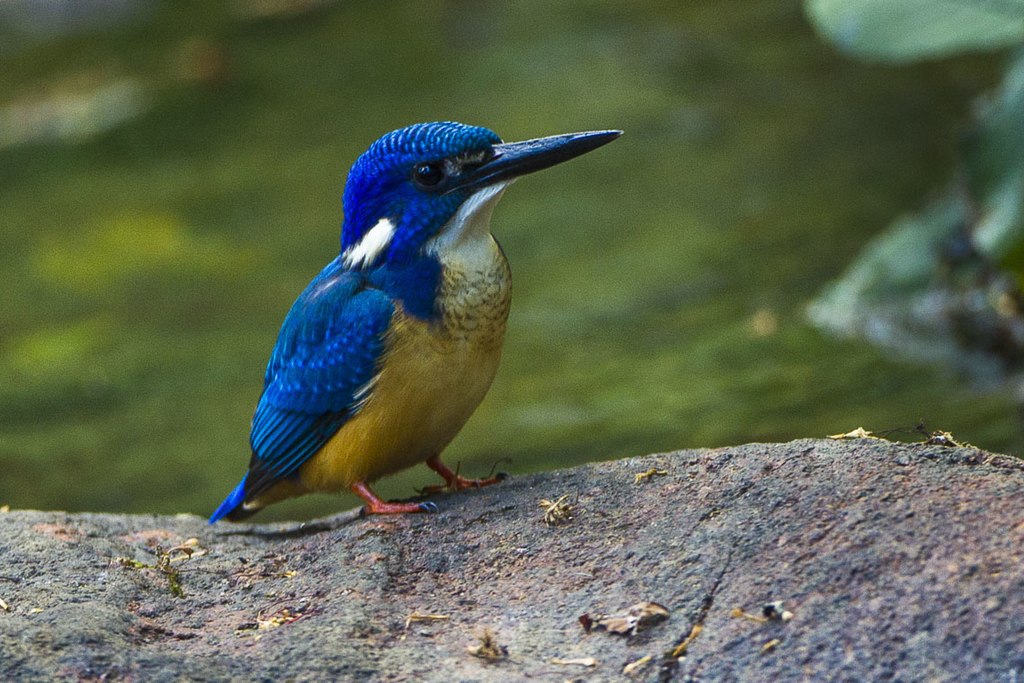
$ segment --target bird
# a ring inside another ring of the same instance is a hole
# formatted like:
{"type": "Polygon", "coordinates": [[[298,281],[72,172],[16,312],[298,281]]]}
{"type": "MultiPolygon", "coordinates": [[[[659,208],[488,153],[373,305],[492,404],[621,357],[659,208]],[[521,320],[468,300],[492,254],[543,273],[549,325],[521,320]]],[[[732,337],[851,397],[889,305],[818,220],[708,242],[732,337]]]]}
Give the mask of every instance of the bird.
{"type": "Polygon", "coordinates": [[[467,421],[487,393],[498,368],[511,300],[511,273],[505,254],[489,228],[493,209],[509,185],[521,176],[553,166],[603,146],[621,135],[619,130],[586,131],[507,143],[488,128],[447,121],[413,124],[385,134],[370,145],[349,170],[342,195],[343,215],[339,253],[303,290],[286,315],[266,367],[262,391],[251,423],[249,469],[209,519],[239,521],[278,501],[309,493],[351,490],[364,501],[363,514],[436,512],[434,502],[386,502],[369,485],[379,478],[424,462],[446,482],[431,490],[460,490],[494,484],[502,478],[467,479],[448,468],[439,456],[467,421]]]}

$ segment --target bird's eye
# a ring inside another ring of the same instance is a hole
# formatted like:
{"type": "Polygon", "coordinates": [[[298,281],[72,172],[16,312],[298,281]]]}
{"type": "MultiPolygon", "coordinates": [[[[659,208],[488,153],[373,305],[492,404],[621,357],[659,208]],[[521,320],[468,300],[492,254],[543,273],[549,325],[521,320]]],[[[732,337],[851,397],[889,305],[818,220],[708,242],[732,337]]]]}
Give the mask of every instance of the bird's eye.
{"type": "Polygon", "coordinates": [[[439,164],[430,163],[417,165],[413,173],[414,181],[423,188],[433,188],[439,185],[444,178],[444,172],[442,168],[439,164]]]}

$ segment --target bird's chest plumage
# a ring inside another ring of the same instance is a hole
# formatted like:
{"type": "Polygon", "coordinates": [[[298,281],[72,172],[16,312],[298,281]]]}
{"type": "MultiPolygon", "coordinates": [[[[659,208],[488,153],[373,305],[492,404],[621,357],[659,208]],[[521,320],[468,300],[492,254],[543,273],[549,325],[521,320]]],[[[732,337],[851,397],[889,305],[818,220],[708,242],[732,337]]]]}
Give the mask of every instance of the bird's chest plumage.
{"type": "Polygon", "coordinates": [[[456,435],[485,396],[498,368],[511,298],[511,276],[507,260],[489,233],[485,242],[441,259],[442,271],[433,320],[422,320],[406,313],[400,304],[393,318],[379,372],[365,403],[305,469],[303,475],[311,489],[339,488],[360,480],[370,480],[409,467],[441,452],[456,435]]]}
{"type": "Polygon", "coordinates": [[[496,242],[488,236],[486,248],[471,254],[469,258],[442,259],[442,275],[436,307],[437,315],[433,321],[424,321],[400,314],[394,330],[394,339],[386,358],[386,368],[395,368],[395,374],[405,378],[411,393],[423,392],[428,399],[428,422],[451,424],[452,437],[483,398],[498,367],[511,300],[511,274],[506,260],[496,242]]]}
{"type": "Polygon", "coordinates": [[[486,354],[497,347],[500,351],[511,301],[511,273],[506,260],[497,244],[491,238],[491,247],[488,251],[488,258],[464,262],[454,261],[442,264],[443,268],[438,303],[440,321],[430,330],[441,353],[457,352],[462,345],[469,351],[486,354]]]}

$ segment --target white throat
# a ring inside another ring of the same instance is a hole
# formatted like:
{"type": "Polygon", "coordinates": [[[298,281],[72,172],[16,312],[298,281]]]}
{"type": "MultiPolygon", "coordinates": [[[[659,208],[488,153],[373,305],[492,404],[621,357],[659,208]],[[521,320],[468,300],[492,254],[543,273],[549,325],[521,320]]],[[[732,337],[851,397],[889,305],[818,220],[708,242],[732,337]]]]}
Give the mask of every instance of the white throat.
{"type": "Polygon", "coordinates": [[[493,210],[505,190],[515,180],[512,179],[482,188],[466,199],[437,235],[428,242],[426,251],[437,255],[442,262],[463,252],[490,245],[490,222],[493,210]]]}

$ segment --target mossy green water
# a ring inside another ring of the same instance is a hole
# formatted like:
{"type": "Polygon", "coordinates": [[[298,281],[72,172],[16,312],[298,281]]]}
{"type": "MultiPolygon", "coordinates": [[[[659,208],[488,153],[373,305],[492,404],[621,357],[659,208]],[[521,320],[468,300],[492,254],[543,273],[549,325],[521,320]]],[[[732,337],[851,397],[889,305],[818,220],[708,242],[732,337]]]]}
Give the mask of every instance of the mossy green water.
{"type": "MultiPolygon", "coordinates": [[[[942,369],[902,364],[860,344],[830,340],[804,324],[805,303],[894,215],[917,208],[950,173],[953,138],[973,96],[992,84],[998,71],[979,59],[900,68],[867,66],[843,59],[816,38],[794,2],[736,2],[710,3],[580,3],[572,11],[547,3],[340,3],[296,15],[240,16],[241,4],[167,3],[131,21],[4,52],[0,78],[4,104],[128,80],[146,105],[124,123],[76,141],[25,143],[0,150],[0,266],[3,270],[0,406],[0,501],[19,507],[207,513],[245,471],[248,425],[277,328],[294,296],[337,251],[342,177],[352,160],[382,132],[419,120],[454,119],[492,127],[508,140],[593,128],[623,128],[622,140],[571,164],[524,179],[506,194],[492,225],[514,267],[514,304],[503,365],[490,395],[446,454],[470,474],[484,473],[500,458],[512,473],[679,447],[711,446],[927,423],[990,449],[1017,451],[1023,443],[1011,396],[978,392],[942,369]]],[[[352,502],[318,498],[282,506],[266,518],[320,513],[352,502]]],[[[432,477],[418,469],[381,484],[383,494],[404,495],[432,477]]]]}

